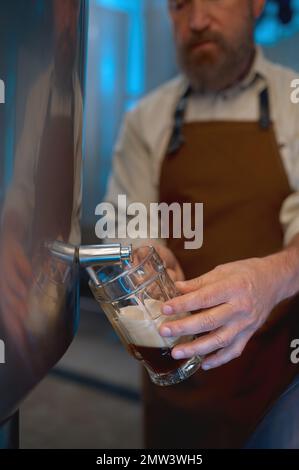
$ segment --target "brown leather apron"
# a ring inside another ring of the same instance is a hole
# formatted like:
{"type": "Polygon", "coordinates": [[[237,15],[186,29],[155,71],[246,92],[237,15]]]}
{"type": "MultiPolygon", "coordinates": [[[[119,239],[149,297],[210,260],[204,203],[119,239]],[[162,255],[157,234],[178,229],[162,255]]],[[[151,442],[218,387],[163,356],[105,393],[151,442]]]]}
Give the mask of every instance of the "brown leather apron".
{"type": "MultiPolygon", "coordinates": [[[[279,214],[282,203],[291,191],[281,159],[269,111],[268,93],[266,87],[260,95],[260,122],[194,122],[182,124],[188,93],[181,98],[175,114],[175,124],[169,150],[162,165],[160,181],[160,201],[168,203],[204,202],[204,242],[202,248],[195,250],[184,250],[184,239],[168,239],[168,246],[175,253],[188,279],[204,274],[220,264],[253,257],[262,257],[282,249],[283,235],[279,219],[279,214]]],[[[241,357],[219,368],[205,372],[200,370],[188,380],[175,386],[163,388],[153,385],[144,373],[144,396],[145,442],[147,448],[238,448],[242,446],[268,408],[292,380],[299,368],[290,362],[290,341],[299,337],[298,299],[282,302],[270,315],[270,319],[249,342],[241,357]]]]}

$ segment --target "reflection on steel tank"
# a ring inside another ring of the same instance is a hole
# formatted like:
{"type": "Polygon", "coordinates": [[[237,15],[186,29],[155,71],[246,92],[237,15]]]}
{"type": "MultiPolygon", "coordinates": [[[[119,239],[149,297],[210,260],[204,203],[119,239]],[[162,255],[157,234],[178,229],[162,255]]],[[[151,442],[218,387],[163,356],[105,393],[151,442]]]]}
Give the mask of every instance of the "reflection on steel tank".
{"type": "Polygon", "coordinates": [[[81,171],[82,115],[82,98],[86,25],[86,2],[82,0],[16,0],[1,4],[0,27],[0,78],[5,87],[5,103],[0,105],[0,207],[1,215],[0,260],[0,339],[5,348],[5,364],[0,364],[0,448],[1,444],[1,424],[10,417],[27,394],[60,358],[72,341],[78,322],[78,265],[74,259],[66,263],[52,257],[46,247],[49,241],[59,240],[77,247],[80,243],[81,171]]]}

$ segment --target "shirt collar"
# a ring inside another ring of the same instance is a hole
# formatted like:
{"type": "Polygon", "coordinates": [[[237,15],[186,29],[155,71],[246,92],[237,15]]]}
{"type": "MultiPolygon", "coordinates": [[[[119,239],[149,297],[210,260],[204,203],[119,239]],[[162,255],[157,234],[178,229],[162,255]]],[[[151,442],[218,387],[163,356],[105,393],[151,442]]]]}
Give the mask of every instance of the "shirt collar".
{"type": "Polygon", "coordinates": [[[267,65],[266,67],[267,62],[262,51],[261,47],[256,46],[255,52],[255,56],[251,67],[248,73],[241,82],[238,83],[237,88],[243,90],[249,87],[258,79],[267,80],[267,65]]]}

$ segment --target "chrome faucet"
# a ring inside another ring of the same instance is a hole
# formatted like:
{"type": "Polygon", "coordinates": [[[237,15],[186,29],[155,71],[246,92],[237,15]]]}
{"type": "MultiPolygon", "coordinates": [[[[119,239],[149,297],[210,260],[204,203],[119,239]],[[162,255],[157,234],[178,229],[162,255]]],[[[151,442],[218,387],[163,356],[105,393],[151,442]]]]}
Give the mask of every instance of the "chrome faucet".
{"type": "Polygon", "coordinates": [[[84,245],[77,247],[58,241],[47,242],[46,247],[54,257],[61,260],[66,264],[73,264],[74,262],[85,268],[88,274],[95,284],[98,285],[98,279],[92,266],[121,264],[132,259],[132,246],[123,246],[120,244],[84,245]]]}
{"type": "Polygon", "coordinates": [[[77,247],[58,241],[47,242],[46,247],[51,253],[55,257],[67,263],[73,263],[74,261],[80,264],[80,266],[87,268],[97,265],[120,264],[125,261],[130,261],[132,254],[132,246],[123,246],[120,244],[86,245],[77,247]]]}

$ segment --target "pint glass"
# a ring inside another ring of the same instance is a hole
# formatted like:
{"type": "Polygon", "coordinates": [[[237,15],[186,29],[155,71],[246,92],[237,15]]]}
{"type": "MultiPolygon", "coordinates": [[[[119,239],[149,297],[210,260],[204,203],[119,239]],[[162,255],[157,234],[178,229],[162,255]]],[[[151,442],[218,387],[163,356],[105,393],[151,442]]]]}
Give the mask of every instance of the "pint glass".
{"type": "Polygon", "coordinates": [[[168,275],[161,259],[153,247],[142,247],[134,251],[131,263],[127,261],[122,265],[116,265],[95,269],[89,273],[91,278],[89,284],[96,299],[128,351],[132,355],[144,365],[147,370],[152,381],[156,384],[162,386],[176,384],[190,377],[200,366],[200,358],[196,356],[190,359],[176,360],[171,357],[171,349],[178,344],[192,340],[194,336],[163,338],[159,333],[159,329],[163,322],[175,320],[190,315],[185,312],[170,317],[162,314],[161,307],[164,302],[178,295],[174,284],[168,275]]]}

